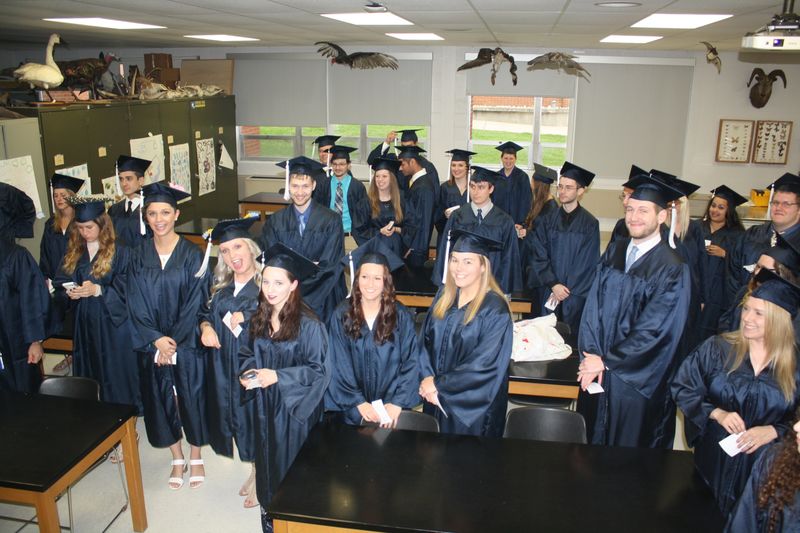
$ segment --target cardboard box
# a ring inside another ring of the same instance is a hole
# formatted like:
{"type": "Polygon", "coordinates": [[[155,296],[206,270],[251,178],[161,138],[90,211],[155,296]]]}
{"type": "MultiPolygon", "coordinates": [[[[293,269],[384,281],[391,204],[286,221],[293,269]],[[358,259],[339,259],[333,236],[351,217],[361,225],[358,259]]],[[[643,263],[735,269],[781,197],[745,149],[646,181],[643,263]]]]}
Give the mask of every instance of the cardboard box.
{"type": "Polygon", "coordinates": [[[224,90],[226,94],[233,94],[234,60],[230,59],[200,60],[191,60],[185,59],[181,61],[182,79],[182,86],[193,85],[208,84],[218,86],[224,90]]]}
{"type": "Polygon", "coordinates": [[[171,54],[161,53],[144,55],[145,63],[145,71],[148,72],[156,68],[172,68],[173,66],[171,54]]]}
{"type": "Polygon", "coordinates": [[[153,71],[151,75],[152,80],[156,82],[161,83],[172,89],[176,88],[176,84],[181,80],[181,70],[176,68],[161,68],[153,71]]]}

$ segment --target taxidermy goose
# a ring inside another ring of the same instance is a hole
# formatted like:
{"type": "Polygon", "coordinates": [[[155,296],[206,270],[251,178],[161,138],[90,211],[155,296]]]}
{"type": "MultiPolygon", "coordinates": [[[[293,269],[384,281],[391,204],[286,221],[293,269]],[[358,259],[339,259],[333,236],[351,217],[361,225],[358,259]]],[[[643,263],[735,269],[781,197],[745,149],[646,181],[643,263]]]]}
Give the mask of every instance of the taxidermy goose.
{"type": "Polygon", "coordinates": [[[21,66],[14,71],[14,77],[21,81],[29,84],[31,89],[36,87],[44,89],[50,97],[52,102],[56,100],[49,94],[49,88],[55,88],[62,84],[64,77],[53,58],[53,49],[56,44],[62,44],[59,34],[52,34],[47,45],[45,64],[31,63],[27,63],[21,66]]]}

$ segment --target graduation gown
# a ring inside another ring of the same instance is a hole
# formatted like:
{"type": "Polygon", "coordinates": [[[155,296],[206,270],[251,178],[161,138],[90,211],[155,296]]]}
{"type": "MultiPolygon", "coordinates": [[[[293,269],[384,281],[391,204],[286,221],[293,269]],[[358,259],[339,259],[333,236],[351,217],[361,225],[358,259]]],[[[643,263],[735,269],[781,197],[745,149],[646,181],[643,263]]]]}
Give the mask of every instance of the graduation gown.
{"type": "Polygon", "coordinates": [[[406,206],[404,230],[402,234],[403,245],[405,250],[413,250],[413,258],[407,258],[412,266],[421,266],[427,259],[433,228],[434,216],[436,204],[436,193],[430,177],[426,174],[415,180],[406,193],[406,206]]]}
{"type": "Polygon", "coordinates": [[[628,240],[623,238],[610,245],[601,258],[591,289],[588,293],[579,331],[579,351],[599,355],[606,366],[602,383],[605,393],[592,396],[581,390],[577,408],[586,418],[589,442],[593,444],[672,449],[675,423],[675,407],[669,393],[669,384],[675,370],[676,353],[688,311],[690,295],[690,276],[688,267],[676,252],[663,241],[637,259],[628,272],[623,272],[628,240]]]}
{"type": "Polygon", "coordinates": [[[725,310],[725,279],[727,274],[726,263],[726,258],[714,256],[707,253],[705,249],[705,240],[710,240],[713,244],[722,248],[728,253],[737,239],[741,236],[743,230],[725,226],[712,233],[709,224],[703,222],[700,226],[702,233],[701,240],[698,244],[701,248],[698,259],[698,270],[701,308],[696,327],[696,339],[700,342],[717,333],[719,320],[725,310]]]}
{"type": "Polygon", "coordinates": [[[243,342],[240,352],[240,371],[265,368],[275,370],[278,376],[278,382],[268,388],[259,388],[244,392],[245,399],[253,401],[255,440],[256,489],[259,502],[263,508],[267,508],[280,483],[303,444],[311,428],[321,419],[324,393],[330,379],[330,371],[327,359],[328,336],[322,323],[310,316],[304,314],[301,319],[299,335],[295,340],[273,342],[270,338],[258,338],[243,342]]]}
{"type": "MultiPolygon", "coordinates": [[[[692,219],[682,240],[675,235],[674,241],[676,246],[676,250],[689,267],[691,284],[691,293],[689,309],[678,351],[679,363],[703,340],[697,328],[697,324],[700,311],[701,295],[699,261],[701,253],[705,254],[704,241],[700,222],[692,219]]],[[[666,243],[668,238],[668,228],[662,233],[662,237],[666,243]]]]}
{"type": "Polygon", "coordinates": [[[197,317],[202,304],[208,297],[208,276],[194,277],[203,260],[203,254],[196,245],[181,236],[163,270],[153,239],[147,240],[133,251],[129,269],[127,288],[130,316],[133,323],[133,345],[138,354],[141,388],[147,434],[150,444],[156,448],[170,446],[182,438],[182,428],[190,445],[199,446],[207,445],[205,353],[200,345],[197,317]],[[162,336],[168,336],[177,343],[176,365],[157,366],[154,361],[156,349],[153,343],[162,336]]]}
{"type": "Polygon", "coordinates": [[[42,379],[38,365],[28,364],[28,350],[31,342],[45,340],[47,312],[50,299],[44,277],[29,251],[12,241],[3,239],[0,243],[0,311],[0,356],[2,363],[0,370],[0,390],[33,393],[37,391],[42,379]]]}
{"type": "Polygon", "coordinates": [[[530,269],[537,276],[543,290],[537,291],[536,295],[538,300],[531,303],[541,316],[551,313],[544,306],[552,291],[552,287],[559,283],[565,285],[570,291],[570,296],[559,304],[555,312],[559,319],[568,324],[573,332],[577,332],[586,299],[600,255],[600,245],[599,224],[596,218],[579,204],[574,211],[568,214],[561,208],[550,211],[543,217],[538,217],[533,232],[530,269]]]}
{"type": "MultiPolygon", "coordinates": [[[[719,333],[731,332],[739,329],[741,321],[741,312],[742,310],[741,303],[748,291],[748,286],[746,285],[741,288],[736,297],[735,302],[730,308],[723,313],[719,320],[718,325],[719,333]]],[[[796,344],[800,347],[800,313],[792,320],[796,344]]]]}
{"type": "MultiPolygon", "coordinates": [[[[355,233],[356,229],[366,224],[371,215],[370,205],[365,186],[361,181],[357,179],[351,174],[351,178],[346,197],[349,212],[351,221],[351,233],[355,233]]],[[[331,181],[336,180],[334,176],[328,177],[327,174],[324,178],[317,182],[315,190],[316,196],[313,198],[320,204],[333,210],[331,207],[332,198],[331,181]]]]}
{"type": "Polygon", "coordinates": [[[128,310],[126,293],[130,251],[124,245],[116,244],[110,270],[101,278],[97,278],[91,273],[97,256],[90,260],[88,250],[84,250],[72,274],[66,274],[61,266],[54,282],[58,291],[63,292],[63,283],[72,282],[79,286],[88,281],[101,287],[101,296],[87,297],[73,301],[73,344],[73,375],[91,378],[99,382],[101,401],[134,405],[142,412],[142,406],[137,358],[132,339],[133,332],[128,310]]]}
{"type": "Polygon", "coordinates": [[[401,258],[403,254],[403,242],[401,233],[394,232],[391,236],[387,237],[380,232],[381,228],[385,227],[390,221],[395,221],[394,227],[403,228],[403,224],[407,215],[407,208],[404,195],[401,191],[400,196],[400,201],[403,212],[404,218],[403,222],[397,224],[394,208],[391,201],[379,202],[379,212],[377,216],[372,216],[371,207],[369,211],[369,217],[364,225],[354,230],[354,237],[358,245],[360,246],[372,238],[378,236],[379,240],[401,258]]]}
{"type": "Polygon", "coordinates": [[[122,200],[114,204],[108,209],[108,213],[112,220],[116,234],[118,243],[122,243],[130,248],[134,248],[147,238],[152,237],[152,231],[145,222],[146,235],[141,235],[139,214],[141,209],[141,205],[129,213],[125,212],[127,197],[122,200]]]}
{"type": "MultiPolygon", "coordinates": [[[[753,464],[764,451],[764,446],[751,454],[742,453],[730,458],[717,443],[729,435],[721,425],[708,417],[715,407],[738,413],[747,427],[774,425],[779,437],[783,436],[791,425],[800,394],[800,386],[796,391],[792,401],[786,401],[770,368],[765,368],[757,377],[747,355],[737,370],[729,372],[728,359],[733,347],[719,335],[708,339],[691,354],[679,368],[671,387],[673,397],[685,416],[688,434],[692,436],[689,444],[694,447],[694,459],[697,470],[712,490],[723,515],[728,515],[744,489],[753,464]]],[[[795,381],[800,380],[800,370],[795,371],[795,381]]]]}
{"type": "Polygon", "coordinates": [[[330,336],[329,355],[332,371],[330,384],[325,395],[325,410],[343,412],[345,422],[352,425],[360,425],[362,417],[357,408],[361,403],[382,400],[384,404],[393,404],[406,409],[420,404],[418,393],[419,383],[418,361],[420,356],[420,347],[418,342],[412,313],[400,303],[396,303],[397,320],[392,338],[381,344],[377,344],[372,331],[366,324],[362,325],[359,339],[353,339],[345,332],[344,325],[345,314],[350,308],[349,298],[339,305],[328,323],[328,331],[330,336]]]}
{"type": "MultiPolygon", "coordinates": [[[[420,155],[421,166],[426,170],[426,174],[431,177],[431,182],[434,188],[436,198],[439,198],[440,184],[440,180],[437,169],[429,160],[420,155]]],[[[390,154],[394,154],[394,146],[388,146],[384,151],[383,143],[379,143],[369,154],[367,160],[368,165],[372,166],[375,160],[380,157],[384,157],[390,154]]],[[[397,179],[400,190],[407,191],[409,187],[409,177],[405,176],[401,173],[398,173],[397,179]]]]}
{"type": "Polygon", "coordinates": [[[210,323],[217,335],[221,348],[206,348],[206,363],[208,422],[209,442],[215,453],[233,458],[233,445],[235,441],[241,461],[254,461],[254,451],[253,402],[243,403],[243,390],[239,381],[239,353],[252,313],[256,311],[260,289],[252,278],[242,288],[234,297],[234,282],[216,292],[209,302],[205,302],[200,312],[198,323],[206,321],[210,323]],[[237,338],[223,322],[223,318],[229,313],[243,312],[244,320],[241,324],[243,330],[237,338]]]}
{"type": "Polygon", "coordinates": [[[509,176],[505,176],[505,170],[501,168],[498,172],[501,176],[496,181],[492,195],[492,200],[494,204],[510,215],[516,224],[523,225],[531,207],[532,199],[532,192],[530,179],[526,173],[521,169],[515,166],[509,176]]]}
{"type": "Polygon", "coordinates": [[[330,316],[336,306],[346,295],[346,291],[343,270],[340,262],[344,254],[344,239],[341,218],[338,214],[312,200],[308,208],[311,210],[304,232],[301,237],[294,206],[290,205],[267,218],[262,230],[262,244],[264,251],[279,242],[311,260],[318,263],[319,271],[312,277],[300,281],[300,288],[304,302],[323,320],[330,316]]]}
{"type": "MultiPolygon", "coordinates": [[[[464,315],[469,305],[460,309],[454,303],[442,319],[436,319],[431,311],[427,314],[422,331],[423,350],[420,359],[420,380],[433,375],[439,400],[448,417],[444,417],[439,408],[426,402],[423,410],[437,419],[442,433],[500,437],[503,435],[507,405],[508,371],[513,341],[513,325],[507,303],[503,297],[493,292],[487,292],[480,309],[469,324],[464,325],[464,315]]],[[[431,307],[432,310],[441,295],[441,291],[431,307]]]]}
{"type": "MultiPolygon", "coordinates": [[[[773,443],[767,447],[754,464],[750,476],[740,497],[730,516],[725,529],[725,533],[768,533],[768,509],[759,509],[758,504],[759,492],[766,481],[777,455],[781,449],[781,443],[773,443]]],[[[800,491],[795,493],[794,501],[781,510],[780,517],[776,525],[776,531],[784,533],[800,533],[800,491]]],[[[797,453],[793,448],[792,452],[797,453]]]]}
{"type": "MultiPolygon", "coordinates": [[[[54,215],[46,221],[40,244],[40,251],[39,268],[46,279],[54,281],[66,251],[69,238],[68,232],[62,232],[53,228],[54,215]]],[[[46,326],[46,337],[61,333],[67,313],[71,310],[71,303],[64,293],[51,293],[46,326]]]]}
{"type": "Polygon", "coordinates": [[[756,264],[758,259],[771,245],[775,232],[771,222],[767,222],[748,228],[744,233],[737,236],[731,248],[727,250],[727,275],[725,281],[725,304],[728,308],[735,303],[737,293],[749,280],[751,272],[743,267],[756,264]]]}
{"type": "Polygon", "coordinates": [[[445,214],[446,209],[456,206],[461,206],[467,204],[467,191],[461,192],[456,184],[445,182],[440,188],[436,209],[436,219],[435,226],[438,234],[443,235],[448,218],[445,214]]]}
{"type": "Polygon", "coordinates": [[[619,239],[628,239],[630,235],[629,231],[625,222],[625,216],[617,221],[612,231],[609,242],[608,243],[608,247],[612,243],[619,239]]]}
{"type": "MultiPolygon", "coordinates": [[[[549,288],[543,287],[542,283],[537,274],[531,267],[530,261],[532,257],[533,251],[534,230],[538,221],[545,218],[548,213],[559,208],[557,202],[552,198],[546,201],[536,218],[531,223],[527,229],[525,237],[520,244],[520,258],[523,271],[523,281],[526,287],[533,290],[534,296],[532,302],[536,298],[535,294],[537,290],[540,292],[545,289],[549,291],[549,288]]],[[[538,310],[532,310],[535,317],[538,310]]]]}
{"type": "MultiPolygon", "coordinates": [[[[503,244],[503,249],[488,253],[493,275],[504,293],[509,294],[522,289],[522,271],[519,258],[518,240],[513,221],[507,214],[495,206],[485,216],[480,226],[470,204],[466,204],[452,213],[438,244],[437,257],[432,276],[432,282],[441,287],[443,275],[447,237],[449,231],[460,229],[465,230],[497,240],[503,244]]],[[[451,238],[451,249],[454,243],[451,238]]]]}

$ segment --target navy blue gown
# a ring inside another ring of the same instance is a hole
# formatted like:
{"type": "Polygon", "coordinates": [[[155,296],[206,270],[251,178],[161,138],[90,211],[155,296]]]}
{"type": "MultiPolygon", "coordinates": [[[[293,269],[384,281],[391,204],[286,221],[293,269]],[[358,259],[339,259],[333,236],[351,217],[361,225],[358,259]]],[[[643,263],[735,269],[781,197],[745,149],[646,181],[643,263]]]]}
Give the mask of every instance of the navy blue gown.
{"type": "Polygon", "coordinates": [[[90,260],[88,252],[85,248],[71,276],[60,269],[54,282],[58,291],[63,292],[63,282],[72,282],[79,286],[88,281],[101,287],[101,295],[97,297],[86,297],[73,301],[73,340],[74,344],[73,369],[75,375],[92,378],[101,384],[101,401],[134,405],[142,412],[142,407],[137,360],[132,341],[133,327],[129,317],[126,293],[130,253],[126,247],[116,244],[110,271],[98,279],[91,273],[97,256],[90,260]]]}
{"type": "MultiPolygon", "coordinates": [[[[527,229],[525,237],[520,244],[520,257],[523,270],[523,281],[527,289],[531,290],[531,301],[537,301],[545,296],[538,296],[542,292],[546,292],[549,294],[550,289],[542,284],[537,272],[531,268],[531,261],[533,253],[533,243],[535,236],[535,228],[539,220],[544,219],[549,212],[559,208],[557,202],[552,198],[546,201],[536,218],[531,223],[527,229]]],[[[539,316],[538,309],[532,309],[532,316],[539,316]]]]}
{"type": "MultiPolygon", "coordinates": [[[[53,228],[54,216],[51,216],[45,224],[40,244],[40,251],[39,268],[46,279],[54,281],[66,251],[69,238],[69,231],[62,232],[53,228]]],[[[71,301],[61,292],[51,293],[46,328],[46,337],[61,333],[67,313],[71,310],[71,301]]]]}
{"type": "Polygon", "coordinates": [[[442,433],[500,437],[504,430],[508,391],[508,371],[513,341],[513,325],[508,305],[503,296],[488,291],[477,314],[469,324],[464,325],[464,318],[468,305],[459,309],[455,302],[442,319],[434,318],[432,310],[438,300],[441,290],[425,320],[422,332],[423,349],[420,359],[420,379],[433,375],[440,403],[448,416],[444,416],[437,406],[425,402],[423,411],[437,418],[442,433]]]}
{"type": "Polygon", "coordinates": [[[436,219],[435,226],[439,235],[443,235],[448,218],[444,212],[449,208],[464,205],[468,203],[467,198],[467,191],[461,192],[456,184],[445,183],[441,184],[436,210],[436,219]]]}
{"type": "Polygon", "coordinates": [[[537,217],[531,244],[530,270],[535,273],[542,288],[536,295],[540,300],[532,302],[532,311],[544,315],[551,313],[544,306],[552,291],[553,286],[560,283],[566,286],[570,291],[569,297],[558,305],[555,312],[559,320],[568,324],[573,332],[577,332],[588,292],[591,286],[594,272],[600,257],[600,243],[599,224],[596,218],[579,204],[570,214],[561,208],[550,211],[544,216],[537,217]]]}
{"type": "Polygon", "coordinates": [[[235,287],[233,282],[215,293],[209,302],[204,303],[199,316],[199,323],[206,321],[210,323],[217,335],[221,348],[206,348],[206,369],[209,442],[214,452],[232,458],[234,441],[241,461],[253,462],[254,458],[254,450],[253,403],[243,403],[243,390],[239,381],[239,353],[242,341],[247,337],[245,331],[249,326],[249,320],[256,308],[260,289],[252,278],[241,289],[238,294],[234,296],[235,287]],[[242,312],[244,320],[241,324],[243,330],[237,338],[223,322],[223,318],[228,313],[242,312]]]}
{"type": "Polygon", "coordinates": [[[505,176],[505,169],[501,168],[498,172],[500,176],[496,181],[494,185],[494,190],[492,194],[492,200],[494,204],[511,216],[515,223],[519,225],[524,225],[525,220],[531,207],[532,199],[532,192],[530,179],[526,173],[521,169],[515,166],[509,176],[505,176]]]}
{"type": "MultiPolygon", "coordinates": [[[[760,448],[751,454],[740,453],[730,458],[717,443],[730,435],[721,425],[708,417],[715,407],[738,413],[747,427],[773,425],[781,438],[789,428],[800,397],[800,387],[796,388],[793,400],[787,401],[780,389],[770,369],[765,369],[757,376],[747,355],[739,368],[730,373],[727,363],[733,349],[729,342],[719,335],[708,339],[691,354],[678,369],[671,387],[673,397],[685,416],[685,424],[692,426],[686,430],[692,437],[689,444],[694,447],[694,459],[697,470],[712,490],[723,515],[728,515],[744,489],[752,467],[765,448],[760,448]]],[[[800,380],[800,370],[796,370],[795,381],[800,380]]]]}
{"type": "Polygon", "coordinates": [[[331,381],[325,396],[325,410],[343,412],[345,423],[359,425],[362,417],[356,407],[362,403],[381,399],[384,404],[393,404],[403,408],[411,408],[421,403],[418,395],[419,381],[418,363],[420,352],[412,313],[400,303],[396,303],[397,321],[392,337],[381,344],[377,344],[372,331],[366,324],[362,325],[359,339],[353,339],[345,332],[344,325],[345,314],[350,309],[350,301],[345,299],[336,310],[328,324],[330,339],[330,358],[332,370],[331,381]]]}
{"type": "Polygon", "coordinates": [[[413,251],[406,260],[410,266],[422,266],[427,259],[434,223],[437,196],[430,176],[424,175],[414,181],[406,193],[406,204],[405,221],[402,237],[404,249],[413,251]]]}
{"type": "MultiPolygon", "coordinates": [[[[701,254],[705,254],[703,234],[699,221],[691,220],[686,233],[682,239],[676,236],[674,240],[676,247],[675,249],[689,267],[691,284],[691,293],[689,309],[678,351],[678,364],[705,339],[700,338],[697,326],[702,298],[701,292],[699,263],[701,254]]],[[[665,227],[662,231],[662,239],[667,242],[669,229],[665,227]]]]}
{"type": "MultiPolygon", "coordinates": [[[[495,205],[483,218],[483,222],[479,224],[470,204],[466,204],[453,212],[448,220],[443,233],[438,242],[437,257],[432,276],[432,282],[438,286],[442,285],[442,280],[448,231],[454,230],[465,230],[491,238],[503,244],[502,250],[492,251],[488,257],[491,263],[492,273],[500,287],[506,294],[522,290],[522,271],[519,256],[517,233],[512,219],[495,205]]],[[[451,248],[454,243],[451,238],[451,248]]]]}
{"type": "MultiPolygon", "coordinates": [[[[421,167],[426,170],[426,174],[431,178],[431,184],[434,189],[435,197],[438,198],[440,191],[440,180],[437,169],[428,159],[420,156],[421,167]]],[[[384,157],[390,154],[394,155],[394,148],[390,146],[383,150],[383,143],[377,145],[370,153],[367,160],[368,165],[372,166],[375,160],[380,157],[384,157]]],[[[400,173],[397,177],[399,186],[402,191],[408,191],[408,178],[400,173]]]]}
{"type": "Polygon", "coordinates": [[[276,243],[281,243],[314,262],[318,262],[319,271],[313,277],[301,280],[300,287],[304,302],[323,320],[327,319],[341,300],[346,296],[346,291],[343,270],[340,262],[344,254],[344,237],[341,218],[338,214],[312,200],[308,208],[311,210],[304,232],[301,236],[294,206],[290,205],[267,218],[262,230],[262,249],[267,250],[276,243]]]}
{"type": "Polygon", "coordinates": [[[322,323],[310,316],[302,315],[298,337],[294,340],[274,341],[268,338],[258,338],[242,343],[240,351],[240,371],[265,368],[275,370],[278,376],[278,383],[266,388],[259,388],[243,392],[245,400],[253,400],[255,439],[256,492],[261,506],[266,509],[312,427],[322,418],[324,393],[330,379],[329,363],[327,359],[328,336],[322,323]]]}
{"type": "MultiPolygon", "coordinates": [[[[709,224],[703,222],[700,226],[702,233],[702,248],[700,252],[698,264],[699,274],[700,302],[703,306],[697,322],[697,340],[700,342],[717,333],[719,320],[725,310],[725,283],[727,273],[725,257],[719,257],[708,254],[705,249],[705,240],[710,240],[713,244],[726,250],[726,254],[730,252],[735,241],[741,237],[742,229],[725,226],[712,233],[709,224]]],[[[734,329],[739,329],[737,325],[734,329]]]]}
{"type": "Polygon", "coordinates": [[[206,416],[206,385],[204,351],[200,345],[197,317],[203,303],[208,297],[208,277],[195,277],[204,256],[196,245],[181,237],[163,269],[153,239],[149,239],[132,251],[127,288],[130,316],[134,326],[133,345],[138,357],[142,397],[148,440],[153,447],[168,447],[182,438],[182,428],[190,445],[202,446],[208,443],[206,416]],[[177,364],[157,366],[154,361],[156,349],[153,342],[166,335],[177,343],[177,364]]]}
{"type": "Polygon", "coordinates": [[[629,231],[625,222],[625,217],[617,220],[611,234],[608,244],[609,245],[619,239],[626,239],[630,237],[629,231]]]}
{"type": "Polygon", "coordinates": [[[397,255],[402,257],[403,253],[402,237],[401,233],[394,232],[391,236],[388,237],[380,233],[381,228],[385,227],[390,221],[395,221],[394,227],[398,227],[402,228],[408,213],[404,195],[401,193],[400,199],[404,217],[403,223],[397,223],[393,205],[391,201],[379,201],[379,212],[377,216],[373,216],[370,209],[369,217],[364,225],[354,230],[354,237],[359,247],[372,238],[378,236],[380,241],[397,255]]]}
{"type": "Polygon", "coordinates": [[[2,369],[0,369],[0,390],[32,393],[37,391],[42,379],[38,365],[28,364],[28,350],[31,343],[44,340],[46,336],[46,323],[48,307],[50,301],[45,279],[29,251],[11,240],[0,239],[0,356],[2,360],[2,369]]]}
{"type": "Polygon", "coordinates": [[[127,197],[121,201],[114,204],[108,209],[108,213],[112,220],[118,241],[130,248],[135,248],[146,239],[153,235],[145,220],[145,235],[141,235],[139,214],[141,207],[140,205],[129,213],[125,212],[127,197]]]}
{"type": "Polygon", "coordinates": [[[602,383],[605,393],[594,395],[581,391],[577,408],[586,418],[589,443],[604,445],[661,448],[672,448],[675,424],[675,406],[669,394],[669,384],[677,366],[676,354],[688,311],[690,296],[690,276],[688,267],[676,252],[663,241],[639,258],[625,274],[624,267],[628,238],[613,242],[603,254],[587,298],[579,331],[579,351],[601,356],[606,367],[602,383]]]}

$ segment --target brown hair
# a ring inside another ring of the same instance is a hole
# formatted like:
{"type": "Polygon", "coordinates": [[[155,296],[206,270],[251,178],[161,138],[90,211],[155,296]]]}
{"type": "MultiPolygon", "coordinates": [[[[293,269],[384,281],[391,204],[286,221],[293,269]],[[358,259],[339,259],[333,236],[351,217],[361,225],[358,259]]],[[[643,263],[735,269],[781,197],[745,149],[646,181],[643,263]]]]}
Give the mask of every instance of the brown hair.
{"type": "MultiPolygon", "coordinates": [[[[800,452],[797,448],[795,431],[791,427],[777,446],[773,463],[757,495],[757,508],[767,512],[767,532],[778,531],[778,525],[785,527],[789,524],[779,524],[783,509],[792,505],[795,499],[795,495],[800,491],[800,452]]],[[[800,409],[796,414],[795,421],[800,420],[800,409]]]]}
{"type": "MultiPolygon", "coordinates": [[[[391,274],[387,267],[383,265],[384,286],[381,296],[381,304],[379,312],[376,318],[373,330],[376,343],[380,345],[393,338],[393,334],[397,321],[397,313],[395,291],[391,274]]],[[[361,327],[366,323],[361,304],[362,296],[358,280],[360,275],[361,266],[354,273],[352,298],[349,307],[343,317],[343,322],[345,333],[354,340],[361,337],[361,327]]]]}
{"type": "MultiPolygon", "coordinates": [[[[52,227],[54,231],[61,232],[61,222],[64,215],[55,205],[55,200],[53,197],[53,218],[52,227]]],[[[68,210],[71,210],[72,214],[70,221],[74,218],[74,209],[71,204],[67,201],[68,210]]],[[[68,198],[76,195],[77,194],[70,189],[64,189],[68,192],[67,196],[68,198]]],[[[53,194],[55,190],[54,188],[53,194]]]]}
{"type": "MultiPolygon", "coordinates": [[[[295,340],[299,334],[301,318],[303,314],[313,316],[313,312],[305,305],[300,294],[299,283],[295,289],[291,291],[278,316],[280,327],[277,332],[273,331],[271,320],[273,306],[269,303],[260,287],[259,288],[258,306],[250,321],[250,334],[252,340],[258,337],[268,337],[275,341],[295,340]]],[[[291,272],[286,271],[288,279],[292,282],[297,280],[291,272]]],[[[265,267],[261,272],[262,279],[264,274],[265,267]]]]}
{"type": "MultiPolygon", "coordinates": [[[[99,248],[92,266],[91,274],[98,280],[110,272],[116,249],[115,242],[115,233],[112,221],[107,213],[103,212],[100,216],[92,221],[99,226],[100,230],[98,239],[99,243],[99,248]]],[[[69,238],[66,252],[63,261],[63,271],[70,275],[74,273],[78,262],[83,253],[87,248],[86,243],[81,236],[76,224],[72,223],[69,227],[69,238]]]]}
{"type": "Polygon", "coordinates": [[[550,189],[551,185],[537,180],[532,180],[532,201],[530,209],[524,223],[525,228],[529,230],[532,229],[534,220],[537,218],[550,196],[550,189]]]}
{"type": "MultiPolygon", "coordinates": [[[[403,211],[400,197],[400,193],[396,177],[393,172],[388,171],[390,176],[390,187],[391,203],[394,211],[395,223],[399,225],[403,220],[403,211]]],[[[368,197],[371,209],[372,217],[377,218],[380,213],[380,199],[379,192],[375,183],[374,175],[368,187],[368,197]]]]}

